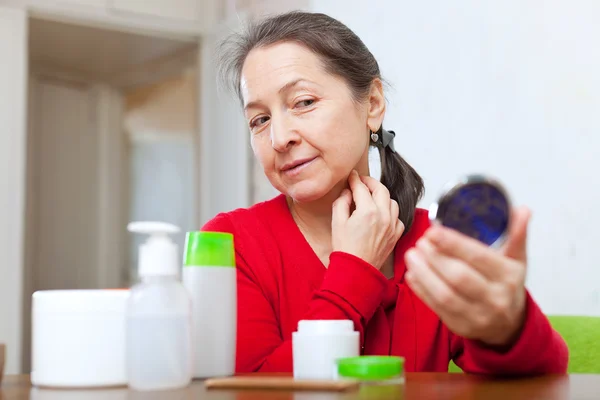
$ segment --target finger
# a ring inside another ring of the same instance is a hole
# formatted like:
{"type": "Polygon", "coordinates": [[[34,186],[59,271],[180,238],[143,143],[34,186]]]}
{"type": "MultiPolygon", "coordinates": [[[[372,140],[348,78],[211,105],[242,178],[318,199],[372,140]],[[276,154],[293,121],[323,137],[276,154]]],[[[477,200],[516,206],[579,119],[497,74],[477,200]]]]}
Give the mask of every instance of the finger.
{"type": "Polygon", "coordinates": [[[502,278],[504,275],[506,264],[506,259],[503,255],[475,239],[462,234],[452,229],[438,225],[433,225],[424,235],[435,247],[438,251],[450,257],[456,258],[466,263],[478,271],[489,280],[496,281],[502,278]]]}
{"type": "Polygon", "coordinates": [[[369,176],[361,176],[361,180],[369,190],[372,194],[372,197],[379,210],[384,211],[388,211],[390,206],[390,194],[388,189],[382,183],[375,179],[369,176]]]}
{"type": "Polygon", "coordinates": [[[395,224],[396,223],[399,221],[398,217],[400,214],[400,207],[398,206],[398,202],[395,200],[393,198],[391,202],[390,200],[390,215],[392,218],[392,222],[393,220],[395,224]]]}
{"type": "Polygon", "coordinates": [[[392,224],[392,228],[396,239],[397,240],[401,237],[404,231],[404,226],[403,222],[399,218],[399,207],[398,202],[392,199],[390,202],[390,212],[392,224]]]}
{"type": "Polygon", "coordinates": [[[438,316],[444,320],[462,318],[466,315],[468,315],[469,305],[466,300],[457,295],[452,288],[445,284],[432,270],[418,250],[414,248],[406,252],[405,260],[408,268],[407,277],[407,282],[420,299],[424,301],[438,316]]]}
{"type": "Polygon", "coordinates": [[[439,277],[459,295],[465,299],[479,301],[483,299],[488,295],[489,283],[482,274],[465,263],[457,259],[445,255],[437,251],[431,242],[426,238],[422,238],[417,241],[416,246],[435,274],[439,277]]]}
{"type": "Polygon", "coordinates": [[[359,174],[359,176],[361,180],[368,188],[371,193],[375,192],[378,188],[378,187],[382,185],[379,181],[375,179],[370,176],[360,176],[359,174]]]}
{"type": "Polygon", "coordinates": [[[363,183],[358,174],[354,169],[349,176],[349,183],[353,198],[357,209],[366,209],[375,206],[369,190],[365,184],[363,183]]]}
{"type": "Polygon", "coordinates": [[[526,262],[527,254],[527,230],[531,214],[530,210],[525,207],[521,207],[512,211],[513,217],[510,225],[506,243],[502,247],[502,253],[506,256],[522,262],[526,262]]]}
{"type": "Polygon", "coordinates": [[[405,227],[404,223],[399,219],[398,218],[395,228],[396,238],[399,239],[402,235],[404,233],[405,227]]]}
{"type": "Polygon", "coordinates": [[[397,224],[400,222],[399,217],[399,208],[398,204],[393,198],[390,202],[390,215],[393,229],[395,229],[397,224]]]}
{"type": "Polygon", "coordinates": [[[350,216],[350,210],[352,203],[352,195],[349,189],[344,189],[338,198],[334,202],[332,208],[332,226],[338,226],[348,220],[350,216]]]}

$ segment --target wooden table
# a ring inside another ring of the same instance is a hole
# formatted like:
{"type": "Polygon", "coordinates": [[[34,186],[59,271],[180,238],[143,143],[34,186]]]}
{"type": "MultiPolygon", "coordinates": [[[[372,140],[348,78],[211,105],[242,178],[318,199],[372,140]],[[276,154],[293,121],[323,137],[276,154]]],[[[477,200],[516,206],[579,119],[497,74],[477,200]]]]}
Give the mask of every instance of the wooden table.
{"type": "Polygon", "coordinates": [[[81,390],[57,390],[32,388],[27,375],[5,377],[0,390],[0,400],[97,400],[145,399],[156,400],[160,399],[179,400],[343,400],[370,399],[419,399],[423,400],[434,399],[450,399],[523,400],[542,399],[547,400],[570,399],[600,399],[600,375],[547,376],[535,378],[503,380],[498,379],[494,380],[459,374],[431,373],[409,373],[404,386],[382,388],[378,391],[365,392],[364,387],[357,391],[342,393],[320,392],[298,392],[246,390],[242,391],[210,390],[205,389],[201,381],[195,381],[187,388],[175,391],[155,392],[136,392],[125,389],[81,390]]]}

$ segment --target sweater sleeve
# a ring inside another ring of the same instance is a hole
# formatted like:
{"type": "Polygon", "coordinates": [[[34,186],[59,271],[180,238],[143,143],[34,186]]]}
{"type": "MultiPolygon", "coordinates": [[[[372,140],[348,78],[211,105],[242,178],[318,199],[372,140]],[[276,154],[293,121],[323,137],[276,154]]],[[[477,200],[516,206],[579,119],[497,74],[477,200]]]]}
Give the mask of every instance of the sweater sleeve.
{"type": "MultiPolygon", "coordinates": [[[[292,340],[282,338],[279,323],[273,306],[264,294],[255,277],[253,267],[236,248],[238,304],[236,372],[293,372],[292,351],[292,340]]],[[[361,259],[346,253],[335,252],[330,255],[330,263],[320,288],[314,294],[302,319],[349,319],[353,321],[356,329],[360,332],[361,341],[364,341],[364,331],[366,324],[382,301],[387,283],[385,276],[378,270],[361,259]]],[[[203,230],[234,232],[230,221],[222,216],[216,218],[203,227],[203,230]]]]}
{"type": "Polygon", "coordinates": [[[549,321],[535,302],[528,291],[527,293],[525,322],[520,335],[516,342],[508,349],[500,350],[489,347],[477,341],[467,339],[451,334],[451,345],[454,362],[467,373],[489,375],[534,375],[554,373],[566,373],[567,369],[569,353],[565,341],[552,327],[549,321]]]}

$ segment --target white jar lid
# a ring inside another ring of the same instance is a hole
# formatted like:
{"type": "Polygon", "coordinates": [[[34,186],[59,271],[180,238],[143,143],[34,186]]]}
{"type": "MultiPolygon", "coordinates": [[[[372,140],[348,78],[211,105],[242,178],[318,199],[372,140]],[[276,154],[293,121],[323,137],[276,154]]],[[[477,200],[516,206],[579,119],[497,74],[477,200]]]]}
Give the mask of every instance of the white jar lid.
{"type": "Polygon", "coordinates": [[[350,320],[300,320],[298,324],[298,332],[304,334],[336,334],[350,332],[354,332],[354,323],[350,320]]]}
{"type": "Polygon", "coordinates": [[[88,290],[47,290],[34,292],[32,296],[32,303],[36,313],[99,313],[124,314],[126,310],[126,305],[129,294],[129,290],[125,289],[90,289],[88,290]]]}

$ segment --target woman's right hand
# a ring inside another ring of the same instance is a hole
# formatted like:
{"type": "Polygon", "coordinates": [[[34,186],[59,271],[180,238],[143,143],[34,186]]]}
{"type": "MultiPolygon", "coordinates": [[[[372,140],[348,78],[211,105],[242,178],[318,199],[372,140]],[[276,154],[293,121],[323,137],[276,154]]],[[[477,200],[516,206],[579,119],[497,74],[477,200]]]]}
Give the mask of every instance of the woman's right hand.
{"type": "Polygon", "coordinates": [[[379,269],[383,266],[404,231],[404,224],[399,219],[399,207],[397,202],[391,198],[388,189],[381,183],[375,179],[368,176],[360,177],[356,171],[352,171],[349,178],[350,189],[345,189],[333,204],[332,223],[332,241],[333,251],[339,251],[348,253],[360,258],[379,269]],[[351,212],[353,202],[355,210],[351,212]]]}

